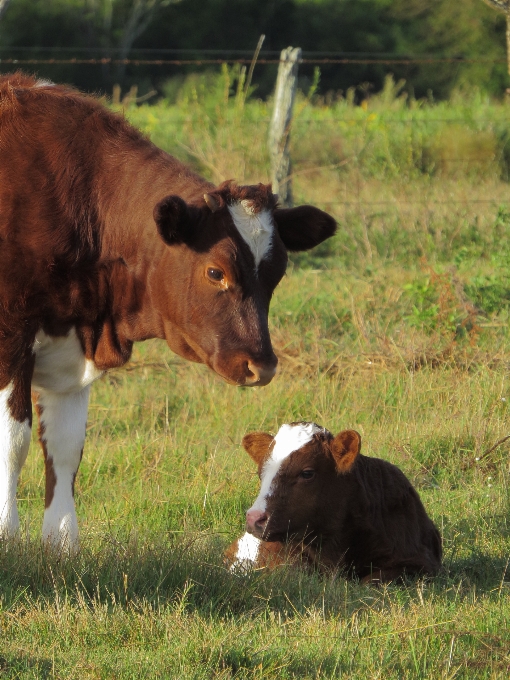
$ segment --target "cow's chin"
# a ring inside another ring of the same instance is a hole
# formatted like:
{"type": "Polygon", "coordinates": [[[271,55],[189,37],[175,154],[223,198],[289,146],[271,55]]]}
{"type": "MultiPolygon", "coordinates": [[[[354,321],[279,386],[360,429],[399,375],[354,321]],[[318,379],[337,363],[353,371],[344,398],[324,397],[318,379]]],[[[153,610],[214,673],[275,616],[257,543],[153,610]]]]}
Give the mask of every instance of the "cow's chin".
{"type": "Polygon", "coordinates": [[[281,525],[280,527],[271,524],[267,524],[262,528],[254,527],[256,528],[246,526],[246,531],[260,540],[264,542],[278,542],[286,544],[294,544],[302,542],[302,541],[307,542],[311,539],[311,534],[307,531],[297,531],[294,529],[283,529],[281,525]]]}
{"type": "Polygon", "coordinates": [[[176,329],[173,325],[167,324],[165,328],[165,338],[171,350],[188,361],[205,364],[226,382],[232,385],[242,387],[261,387],[267,385],[272,379],[276,372],[277,360],[274,356],[274,364],[263,366],[251,362],[248,357],[233,351],[209,356],[208,352],[182,332],[176,329]]]}
{"type": "Polygon", "coordinates": [[[205,351],[182,334],[176,331],[172,325],[165,328],[165,337],[167,344],[172,351],[183,358],[192,362],[206,364],[209,368],[226,382],[234,386],[252,386],[266,384],[259,381],[253,384],[247,382],[246,376],[241,374],[241,370],[230,372],[228,368],[217,360],[210,359],[205,351]]]}
{"type": "Polygon", "coordinates": [[[247,525],[246,527],[246,531],[251,534],[255,537],[265,542],[276,542],[274,541],[285,542],[289,536],[284,532],[280,532],[274,531],[269,527],[268,529],[267,525],[263,527],[251,527],[247,525]]]}
{"type": "Polygon", "coordinates": [[[173,332],[171,333],[166,333],[166,340],[167,344],[172,351],[186,360],[198,363],[207,363],[186,341],[182,335],[173,332]]]}

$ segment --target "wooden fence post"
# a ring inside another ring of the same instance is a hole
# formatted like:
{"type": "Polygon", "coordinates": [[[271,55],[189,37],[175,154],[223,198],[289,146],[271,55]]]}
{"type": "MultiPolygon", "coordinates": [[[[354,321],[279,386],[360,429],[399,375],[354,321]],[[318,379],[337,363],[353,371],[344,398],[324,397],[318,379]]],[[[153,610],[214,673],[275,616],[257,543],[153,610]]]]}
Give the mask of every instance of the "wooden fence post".
{"type": "Polygon", "coordinates": [[[298,65],[302,54],[301,48],[288,48],[281,51],[274,102],[274,108],[269,131],[269,148],[272,170],[272,191],[278,195],[280,204],[285,207],[292,207],[291,161],[289,151],[289,139],[292,116],[292,112],[297,84],[298,65]]]}

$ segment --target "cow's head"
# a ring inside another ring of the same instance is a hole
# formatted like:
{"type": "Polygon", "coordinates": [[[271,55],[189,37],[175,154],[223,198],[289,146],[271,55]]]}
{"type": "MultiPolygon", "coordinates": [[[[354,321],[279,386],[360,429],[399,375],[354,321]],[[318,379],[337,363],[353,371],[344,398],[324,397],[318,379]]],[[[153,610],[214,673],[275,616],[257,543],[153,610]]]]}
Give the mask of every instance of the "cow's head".
{"type": "Polygon", "coordinates": [[[360,451],[361,439],[358,433],[351,430],[343,431],[335,437],[328,431],[312,423],[294,423],[283,425],[275,437],[267,433],[257,432],[246,435],[243,440],[243,446],[257,464],[261,485],[258,497],[247,513],[246,531],[266,541],[294,541],[311,540],[320,535],[326,535],[333,521],[342,515],[350,502],[352,481],[351,471],[360,451]]]}
{"type": "Polygon", "coordinates": [[[277,359],[272,349],[268,326],[268,312],[271,297],[287,266],[287,251],[302,251],[312,248],[333,234],[336,226],[333,217],[311,205],[288,209],[278,208],[270,187],[263,185],[239,187],[228,182],[204,196],[199,203],[191,205],[176,196],[168,196],[155,207],[154,216],[160,236],[167,245],[165,254],[158,262],[151,280],[152,296],[163,321],[166,340],[173,351],[190,360],[205,363],[228,382],[246,386],[260,386],[270,382],[276,371],[277,359]]]}

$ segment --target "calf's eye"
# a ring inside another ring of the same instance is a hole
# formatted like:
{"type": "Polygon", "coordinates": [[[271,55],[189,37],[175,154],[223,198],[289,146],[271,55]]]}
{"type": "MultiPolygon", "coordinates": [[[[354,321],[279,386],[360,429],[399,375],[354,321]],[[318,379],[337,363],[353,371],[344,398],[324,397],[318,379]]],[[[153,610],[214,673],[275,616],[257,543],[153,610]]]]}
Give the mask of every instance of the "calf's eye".
{"type": "Polygon", "coordinates": [[[305,469],[301,471],[300,476],[301,477],[308,480],[313,478],[315,475],[315,471],[312,469],[305,469]]]}
{"type": "Polygon", "coordinates": [[[222,270],[216,268],[210,267],[207,270],[207,275],[209,279],[215,282],[221,282],[224,278],[224,274],[222,270]]]}

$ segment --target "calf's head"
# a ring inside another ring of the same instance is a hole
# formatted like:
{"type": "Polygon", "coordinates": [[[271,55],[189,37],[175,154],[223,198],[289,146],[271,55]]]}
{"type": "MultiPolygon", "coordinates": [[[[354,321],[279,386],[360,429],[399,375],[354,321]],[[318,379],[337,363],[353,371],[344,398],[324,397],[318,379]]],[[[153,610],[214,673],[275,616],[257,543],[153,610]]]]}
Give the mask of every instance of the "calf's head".
{"type": "Polygon", "coordinates": [[[302,251],[314,247],[333,234],[336,226],[332,217],[311,205],[288,209],[279,209],[269,186],[260,185],[239,187],[231,183],[225,183],[216,190],[204,195],[203,201],[190,205],[177,196],[168,196],[155,207],[154,216],[160,236],[167,245],[166,251],[155,267],[151,280],[151,288],[156,307],[163,320],[165,337],[172,350],[190,360],[205,363],[228,382],[239,385],[256,386],[267,384],[275,374],[277,359],[272,349],[268,326],[268,310],[273,291],[285,272],[288,251],[302,251]]]}
{"type": "Polygon", "coordinates": [[[258,497],[246,515],[246,527],[248,532],[265,541],[310,540],[320,535],[325,535],[346,510],[349,505],[353,487],[351,472],[361,447],[361,436],[353,430],[343,431],[335,437],[327,430],[312,423],[293,423],[282,425],[276,436],[261,432],[247,434],[243,440],[243,447],[257,464],[261,485],[258,497]]]}

